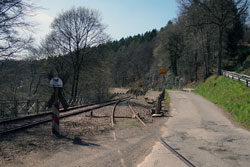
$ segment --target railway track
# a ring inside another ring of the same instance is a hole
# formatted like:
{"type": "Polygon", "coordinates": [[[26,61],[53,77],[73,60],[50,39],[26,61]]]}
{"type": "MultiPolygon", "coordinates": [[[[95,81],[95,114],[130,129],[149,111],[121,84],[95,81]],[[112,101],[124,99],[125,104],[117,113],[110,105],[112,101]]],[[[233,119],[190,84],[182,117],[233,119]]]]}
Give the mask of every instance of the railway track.
{"type": "Polygon", "coordinates": [[[193,164],[182,155],[179,153],[173,148],[163,139],[161,138],[160,140],[162,144],[176,156],[188,166],[191,167],[195,167],[195,165],[193,164]]]}
{"type": "MultiPolygon", "coordinates": [[[[51,115],[52,112],[45,112],[45,113],[33,115],[28,116],[19,118],[5,120],[0,122],[0,136],[6,134],[15,132],[32,127],[38,125],[46,123],[51,121],[52,120],[51,115]]],[[[80,106],[72,107],[71,107],[66,110],[61,109],[60,112],[60,119],[61,119],[79,114],[104,107],[107,106],[115,104],[120,101],[120,102],[125,101],[131,99],[131,97],[126,97],[124,98],[118,99],[109,101],[104,103],[94,104],[89,104],[80,106]]]]}

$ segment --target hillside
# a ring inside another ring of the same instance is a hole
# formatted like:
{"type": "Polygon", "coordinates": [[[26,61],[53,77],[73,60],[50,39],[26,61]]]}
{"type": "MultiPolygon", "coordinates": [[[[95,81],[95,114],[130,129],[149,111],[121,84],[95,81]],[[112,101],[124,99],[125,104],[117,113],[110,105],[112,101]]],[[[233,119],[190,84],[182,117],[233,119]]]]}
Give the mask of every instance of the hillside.
{"type": "MultiPolygon", "coordinates": [[[[58,18],[60,22],[56,22],[52,32],[45,38],[41,45],[30,48],[28,55],[28,59],[17,61],[5,59],[0,60],[0,69],[1,73],[0,86],[0,94],[2,100],[25,99],[41,98],[41,92],[44,94],[42,98],[47,98],[51,93],[47,85],[50,77],[54,76],[58,76],[62,78],[64,82],[64,92],[66,97],[75,97],[79,96],[83,97],[88,101],[94,102],[109,99],[108,88],[113,87],[128,87],[161,88],[175,89],[181,88],[190,83],[203,82],[215,72],[220,76],[222,70],[236,71],[240,73],[250,74],[250,58],[249,36],[250,32],[250,27],[247,22],[244,13],[237,14],[231,10],[233,8],[220,8],[226,11],[216,12],[219,18],[223,12],[230,13],[230,17],[226,18],[228,23],[224,25],[222,29],[215,18],[207,18],[211,12],[201,8],[194,0],[193,4],[182,10],[182,7],[177,18],[169,21],[160,30],[154,29],[141,34],[122,38],[112,42],[106,33],[98,33],[96,40],[87,41],[92,38],[73,39],[82,34],[92,34],[78,24],[70,28],[64,25],[62,15],[68,16],[63,12],[58,18]],[[68,37],[57,28],[62,27],[68,34],[79,33],[68,37]],[[167,71],[165,75],[160,75],[159,70],[164,69],[167,71]],[[211,20],[211,24],[204,24],[204,20],[211,20]],[[76,27],[80,31],[70,31],[76,27]],[[83,42],[77,43],[82,40],[86,42],[83,42]]],[[[211,1],[211,7],[223,5],[215,1],[211,1]]],[[[78,11],[73,8],[71,12],[84,12],[86,9],[80,7],[78,11]]],[[[68,18],[68,22],[70,22],[77,18],[68,18]]],[[[96,28],[103,32],[102,26],[96,28]]],[[[89,29],[95,33],[96,29],[89,29]]],[[[100,21],[96,15],[96,21],[100,21]]]]}
{"type": "Polygon", "coordinates": [[[250,128],[250,88],[247,88],[244,84],[244,83],[233,80],[222,76],[217,78],[214,74],[206,80],[206,82],[198,86],[195,91],[197,93],[212,101],[213,103],[217,104],[223,108],[232,115],[233,118],[244,126],[248,128],[250,128]]]}
{"type": "MultiPolygon", "coordinates": [[[[99,102],[107,100],[110,96],[108,92],[108,88],[116,86],[120,87],[138,85],[140,81],[145,77],[153,62],[153,51],[155,38],[157,34],[156,29],[143,34],[139,34],[132,37],[123,38],[118,41],[111,41],[95,47],[88,48],[88,54],[84,55],[81,51],[79,55],[84,57],[84,62],[80,67],[80,74],[78,80],[79,83],[78,88],[77,95],[82,97],[89,102],[99,102]]],[[[72,86],[74,82],[74,71],[73,69],[74,63],[71,62],[73,55],[66,54],[59,56],[51,56],[44,53],[46,56],[42,57],[40,52],[36,51],[37,57],[29,57],[28,59],[20,60],[0,60],[0,92],[1,100],[17,100],[36,99],[47,99],[50,97],[53,90],[48,87],[49,80],[49,76],[57,75],[64,81],[64,93],[66,97],[72,97],[72,86]]]]}

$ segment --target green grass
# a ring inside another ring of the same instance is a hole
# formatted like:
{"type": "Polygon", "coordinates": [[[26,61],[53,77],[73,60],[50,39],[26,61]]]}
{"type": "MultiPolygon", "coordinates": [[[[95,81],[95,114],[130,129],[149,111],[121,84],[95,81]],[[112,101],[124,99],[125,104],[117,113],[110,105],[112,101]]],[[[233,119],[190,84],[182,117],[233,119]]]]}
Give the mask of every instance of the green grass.
{"type": "Polygon", "coordinates": [[[165,93],[165,99],[168,105],[170,104],[170,97],[168,93],[168,90],[166,88],[165,93]]]}
{"type": "Polygon", "coordinates": [[[20,151],[25,152],[31,152],[32,150],[32,148],[28,146],[20,146],[19,149],[20,151]]]}
{"type": "Polygon", "coordinates": [[[195,90],[195,92],[203,96],[211,101],[216,104],[217,104],[223,108],[231,114],[235,120],[239,122],[244,126],[249,129],[250,129],[250,88],[248,88],[241,82],[227,78],[222,76],[218,77],[217,79],[215,75],[207,79],[208,80],[204,83],[199,85],[195,90]]]}
{"type": "Polygon", "coordinates": [[[136,119],[136,121],[134,120],[129,120],[125,121],[117,122],[117,126],[120,128],[126,128],[137,127],[141,127],[140,121],[139,123],[136,119]]]}
{"type": "Polygon", "coordinates": [[[180,89],[165,89],[168,91],[180,91],[180,89]]]}

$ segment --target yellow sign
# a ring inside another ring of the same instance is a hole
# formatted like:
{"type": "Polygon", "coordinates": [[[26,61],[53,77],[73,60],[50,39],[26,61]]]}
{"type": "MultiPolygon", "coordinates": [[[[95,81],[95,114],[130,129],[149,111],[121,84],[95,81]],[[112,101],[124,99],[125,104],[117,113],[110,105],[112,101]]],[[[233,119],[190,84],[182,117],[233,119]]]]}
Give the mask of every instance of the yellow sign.
{"type": "Polygon", "coordinates": [[[166,72],[166,69],[160,69],[160,74],[166,74],[167,70],[166,72]]]}

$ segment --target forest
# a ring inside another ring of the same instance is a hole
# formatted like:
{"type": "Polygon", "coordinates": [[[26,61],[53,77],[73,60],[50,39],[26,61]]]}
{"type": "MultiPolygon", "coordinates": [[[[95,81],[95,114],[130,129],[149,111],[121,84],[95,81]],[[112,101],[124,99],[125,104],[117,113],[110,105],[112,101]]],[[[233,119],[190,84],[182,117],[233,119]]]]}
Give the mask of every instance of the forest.
{"type": "Polygon", "coordinates": [[[109,99],[109,88],[116,87],[169,88],[180,88],[191,83],[204,81],[212,74],[221,75],[221,69],[244,73],[250,75],[250,29],[248,11],[248,0],[178,0],[179,8],[178,17],[166,22],[166,26],[158,30],[150,30],[142,34],[126,37],[113,41],[105,31],[105,27],[101,21],[98,11],[82,7],[76,7],[62,13],[56,17],[51,26],[52,30],[39,46],[32,46],[32,39],[18,34],[15,26],[29,26],[22,19],[27,9],[33,7],[19,0],[13,0],[13,2],[7,1],[0,9],[0,89],[1,100],[32,99],[48,99],[53,91],[49,86],[49,79],[54,76],[59,76],[64,81],[64,93],[66,97],[83,97],[90,102],[100,102],[109,99]],[[159,69],[166,69],[167,73],[163,76],[159,74],[159,69]],[[10,5],[12,10],[6,10],[10,5]],[[20,3],[15,6],[14,1],[20,3]]]}

